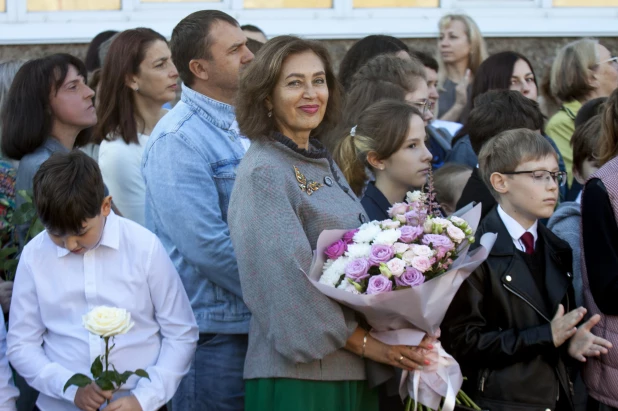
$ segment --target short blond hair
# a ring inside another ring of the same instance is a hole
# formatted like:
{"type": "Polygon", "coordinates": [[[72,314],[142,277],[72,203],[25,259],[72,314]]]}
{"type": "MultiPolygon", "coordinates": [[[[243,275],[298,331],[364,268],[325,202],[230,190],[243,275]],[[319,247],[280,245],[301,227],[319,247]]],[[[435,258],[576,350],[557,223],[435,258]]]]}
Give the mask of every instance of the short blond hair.
{"type": "Polygon", "coordinates": [[[567,44],[559,50],[552,65],[550,77],[550,88],[552,95],[564,102],[568,102],[576,100],[583,100],[594,89],[589,83],[590,70],[594,70],[598,65],[598,52],[597,50],[598,40],[590,39],[582,39],[567,44]]]}
{"type": "Polygon", "coordinates": [[[491,175],[496,172],[500,173],[513,172],[521,163],[541,159],[552,155],[557,160],[557,153],[548,140],[537,132],[527,129],[515,129],[502,132],[484,144],[479,154],[479,168],[482,179],[494,197],[499,201],[500,195],[493,187],[491,183],[491,175]]]}
{"type": "MultiPolygon", "coordinates": [[[[468,67],[471,71],[473,75],[475,75],[480,65],[488,56],[488,54],[485,41],[479,28],[475,21],[470,17],[464,14],[447,14],[440,19],[438,25],[439,29],[442,30],[448,26],[454,21],[459,21],[463,23],[466,28],[466,33],[470,46],[470,53],[468,63],[468,67]]],[[[439,52],[438,52],[436,57],[439,63],[439,86],[441,87],[446,80],[446,72],[444,63],[439,52]]]]}

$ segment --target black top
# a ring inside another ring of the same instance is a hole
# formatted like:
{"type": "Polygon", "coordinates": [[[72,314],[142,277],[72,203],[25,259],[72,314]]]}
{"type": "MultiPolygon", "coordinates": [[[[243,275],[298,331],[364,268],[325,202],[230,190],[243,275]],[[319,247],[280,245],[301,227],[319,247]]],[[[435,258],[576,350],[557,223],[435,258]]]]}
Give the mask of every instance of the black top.
{"type": "Polygon", "coordinates": [[[618,301],[616,297],[618,293],[618,227],[607,191],[601,179],[592,179],[587,182],[582,201],[582,209],[583,245],[585,253],[585,261],[591,293],[596,304],[602,313],[609,315],[618,315],[618,301]]]}
{"type": "Polygon", "coordinates": [[[365,210],[370,220],[384,220],[390,218],[387,211],[391,206],[391,204],[380,190],[376,188],[374,182],[369,182],[365,192],[361,200],[361,203],[365,210]]]}
{"type": "Polygon", "coordinates": [[[456,206],[457,211],[472,202],[482,203],[481,220],[485,217],[497,203],[490,191],[482,180],[478,168],[474,168],[470,177],[464,188],[461,196],[456,206]]]}

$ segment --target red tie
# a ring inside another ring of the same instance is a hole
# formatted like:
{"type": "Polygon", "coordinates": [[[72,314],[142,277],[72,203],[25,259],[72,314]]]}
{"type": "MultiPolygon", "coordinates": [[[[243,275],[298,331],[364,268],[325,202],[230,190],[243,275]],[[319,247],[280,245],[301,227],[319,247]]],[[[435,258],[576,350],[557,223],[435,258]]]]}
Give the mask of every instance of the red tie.
{"type": "Polygon", "coordinates": [[[533,254],[534,252],[534,239],[533,235],[529,232],[525,232],[520,238],[520,239],[523,244],[524,245],[526,254],[533,254]]]}

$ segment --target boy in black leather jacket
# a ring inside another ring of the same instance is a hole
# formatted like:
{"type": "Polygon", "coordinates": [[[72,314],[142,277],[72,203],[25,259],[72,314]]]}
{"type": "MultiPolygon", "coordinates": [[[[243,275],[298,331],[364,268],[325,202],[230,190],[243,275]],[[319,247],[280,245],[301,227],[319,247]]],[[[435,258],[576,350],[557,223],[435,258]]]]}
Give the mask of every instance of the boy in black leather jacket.
{"type": "Polygon", "coordinates": [[[585,307],[576,308],[572,284],[572,253],[569,245],[538,223],[538,219],[550,217],[556,205],[559,187],[566,181],[565,173],[559,171],[556,152],[544,137],[531,130],[518,129],[503,132],[484,144],[479,156],[480,174],[499,204],[483,220],[477,231],[478,237],[489,231],[499,234],[489,257],[464,283],[452,303],[442,326],[444,346],[461,364],[464,374],[469,378],[467,390],[481,407],[494,411],[521,410],[573,410],[573,372],[578,360],[585,361],[585,357],[607,353],[610,343],[591,334],[590,330],[599,320],[597,315],[576,329],[586,313],[585,307]]]}

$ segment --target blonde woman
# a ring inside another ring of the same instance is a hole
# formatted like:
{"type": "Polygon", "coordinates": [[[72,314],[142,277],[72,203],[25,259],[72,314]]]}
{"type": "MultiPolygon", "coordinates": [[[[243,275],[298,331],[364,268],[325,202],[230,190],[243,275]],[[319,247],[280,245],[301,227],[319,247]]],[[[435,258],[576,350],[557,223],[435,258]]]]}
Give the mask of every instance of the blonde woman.
{"type": "Polygon", "coordinates": [[[439,20],[438,61],[440,66],[439,75],[439,84],[440,95],[438,105],[438,119],[452,121],[459,121],[468,99],[468,86],[471,82],[479,66],[488,56],[485,43],[477,24],[467,15],[449,14],[439,20]]]}
{"type": "Polygon", "coordinates": [[[618,85],[618,58],[612,57],[608,49],[595,40],[591,39],[582,39],[568,44],[559,50],[551,69],[551,93],[562,102],[560,109],[550,119],[545,130],[548,136],[552,138],[558,147],[563,157],[568,175],[569,188],[573,182],[573,153],[570,141],[575,128],[574,121],[577,114],[582,105],[591,99],[609,96],[618,85]]]}

